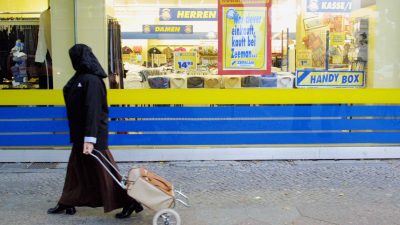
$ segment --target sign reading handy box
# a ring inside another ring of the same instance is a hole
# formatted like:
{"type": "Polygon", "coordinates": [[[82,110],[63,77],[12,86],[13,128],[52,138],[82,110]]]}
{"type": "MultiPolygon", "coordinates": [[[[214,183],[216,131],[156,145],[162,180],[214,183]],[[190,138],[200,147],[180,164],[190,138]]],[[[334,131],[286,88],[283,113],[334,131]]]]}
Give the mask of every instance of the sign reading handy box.
{"type": "Polygon", "coordinates": [[[340,87],[347,88],[345,87],[361,88],[365,87],[365,75],[363,71],[336,71],[314,70],[298,70],[296,73],[296,87],[301,88],[313,87],[317,88],[330,87],[340,87]]]}

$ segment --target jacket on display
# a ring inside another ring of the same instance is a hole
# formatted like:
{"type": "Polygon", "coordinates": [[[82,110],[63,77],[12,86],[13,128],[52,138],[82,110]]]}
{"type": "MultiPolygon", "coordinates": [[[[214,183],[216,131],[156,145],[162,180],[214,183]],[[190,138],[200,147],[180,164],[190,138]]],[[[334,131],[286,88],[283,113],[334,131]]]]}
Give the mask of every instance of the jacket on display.
{"type": "Polygon", "coordinates": [[[46,9],[48,10],[43,11],[40,16],[40,21],[38,38],[38,42],[35,57],[35,62],[38,62],[43,63],[46,59],[46,55],[48,50],[51,57],[52,56],[51,45],[51,24],[50,20],[51,16],[50,13],[50,9],[46,9]]]}

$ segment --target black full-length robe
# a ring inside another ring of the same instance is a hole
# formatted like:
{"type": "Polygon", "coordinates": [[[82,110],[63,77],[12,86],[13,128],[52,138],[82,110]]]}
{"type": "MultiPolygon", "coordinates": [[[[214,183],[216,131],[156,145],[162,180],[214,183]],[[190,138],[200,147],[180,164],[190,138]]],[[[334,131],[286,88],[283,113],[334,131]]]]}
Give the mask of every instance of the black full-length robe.
{"type": "Polygon", "coordinates": [[[122,189],[92,156],[83,154],[83,144],[86,137],[95,138],[95,149],[99,150],[115,165],[114,160],[108,148],[108,110],[106,88],[103,79],[106,75],[98,61],[88,46],[82,44],[78,44],[71,48],[69,52],[72,63],[76,73],[64,87],[64,95],[67,111],[68,121],[70,129],[70,140],[73,145],[68,164],[66,177],[62,195],[59,201],[60,204],[75,206],[104,207],[104,211],[108,212],[127,205],[135,201],[127,195],[125,190],[122,189]]]}

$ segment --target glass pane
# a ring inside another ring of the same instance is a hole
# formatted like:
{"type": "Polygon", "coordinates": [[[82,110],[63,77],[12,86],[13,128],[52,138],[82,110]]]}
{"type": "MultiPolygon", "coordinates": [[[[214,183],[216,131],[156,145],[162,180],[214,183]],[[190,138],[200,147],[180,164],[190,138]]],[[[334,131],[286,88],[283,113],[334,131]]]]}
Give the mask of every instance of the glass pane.
{"type": "Polygon", "coordinates": [[[48,10],[48,0],[42,0],[33,6],[28,0],[7,1],[0,2],[0,28],[3,32],[0,53],[0,88],[51,88],[54,81],[54,88],[60,89],[74,73],[68,57],[68,50],[74,43],[74,34],[78,42],[90,45],[101,63],[109,72],[109,87],[130,89],[139,88],[324,88],[399,88],[400,84],[399,32],[400,14],[396,12],[400,5],[399,0],[271,0],[271,8],[267,12],[267,18],[270,22],[271,39],[258,35],[257,42],[267,40],[269,51],[267,55],[266,63],[272,72],[223,74],[218,68],[225,62],[218,37],[222,37],[217,23],[224,18],[218,18],[218,0],[168,0],[164,1],[150,0],[106,0],[78,1],[75,6],[72,2],[51,1],[50,19],[51,23],[42,38],[39,32],[40,14],[48,10]],[[46,43],[45,48],[37,47],[39,43],[46,43]],[[26,56],[18,57],[17,49],[26,56]],[[43,50],[38,58],[38,48],[43,50]],[[77,18],[73,15],[76,6],[77,18]]]}
{"type": "Polygon", "coordinates": [[[48,0],[37,0],[34,5],[29,1],[15,1],[5,0],[0,2],[0,89],[52,89],[52,63],[51,44],[47,34],[42,31],[46,28],[50,33],[50,26],[48,22],[50,21],[50,14],[48,10],[48,0]]]}

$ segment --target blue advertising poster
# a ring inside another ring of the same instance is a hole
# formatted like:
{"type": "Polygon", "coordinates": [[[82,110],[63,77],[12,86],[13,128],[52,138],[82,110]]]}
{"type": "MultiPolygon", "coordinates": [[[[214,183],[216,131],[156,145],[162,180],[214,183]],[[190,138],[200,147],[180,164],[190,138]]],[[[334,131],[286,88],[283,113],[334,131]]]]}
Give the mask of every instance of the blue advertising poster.
{"type": "Polygon", "coordinates": [[[341,13],[347,13],[352,11],[352,0],[307,0],[307,12],[322,12],[341,13]]]}
{"type": "Polygon", "coordinates": [[[193,34],[193,26],[191,25],[143,25],[143,33],[148,34],[193,34]]]}
{"type": "Polygon", "coordinates": [[[217,21],[218,17],[217,9],[215,8],[160,8],[159,11],[159,17],[160,21],[217,21]]]}

